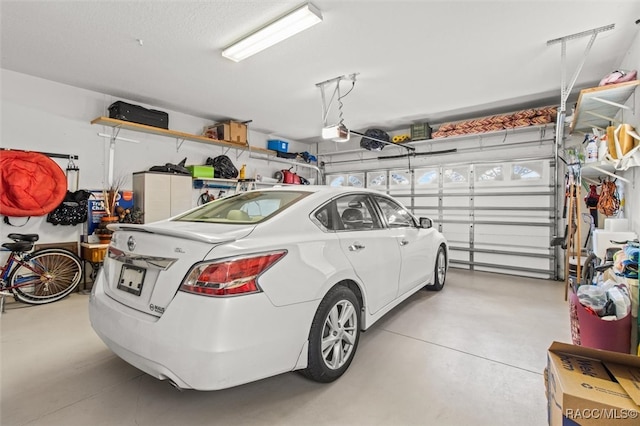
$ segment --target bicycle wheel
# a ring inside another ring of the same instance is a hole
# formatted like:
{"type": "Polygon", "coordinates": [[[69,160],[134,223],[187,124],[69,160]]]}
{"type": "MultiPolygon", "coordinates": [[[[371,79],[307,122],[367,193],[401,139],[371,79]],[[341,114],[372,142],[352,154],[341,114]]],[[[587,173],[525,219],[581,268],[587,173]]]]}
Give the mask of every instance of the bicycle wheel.
{"type": "Polygon", "coordinates": [[[62,299],[73,291],[77,286],[82,276],[82,267],[81,260],[70,251],[62,249],[42,249],[30,255],[28,262],[24,264],[18,263],[9,276],[8,280],[16,298],[23,302],[30,304],[41,304],[50,303],[62,299]]]}

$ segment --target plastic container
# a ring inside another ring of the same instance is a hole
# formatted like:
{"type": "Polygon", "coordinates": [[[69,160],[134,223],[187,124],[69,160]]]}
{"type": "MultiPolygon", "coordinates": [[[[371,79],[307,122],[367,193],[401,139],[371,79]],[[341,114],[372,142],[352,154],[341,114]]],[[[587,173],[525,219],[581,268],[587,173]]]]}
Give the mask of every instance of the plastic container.
{"type": "Polygon", "coordinates": [[[210,166],[202,165],[191,165],[186,167],[191,173],[192,177],[199,178],[214,178],[214,167],[210,166]]]}
{"type": "Polygon", "coordinates": [[[585,163],[590,163],[597,162],[598,160],[598,146],[595,140],[596,139],[589,139],[589,140],[585,148],[585,163]]]}
{"type": "Polygon", "coordinates": [[[579,332],[579,339],[580,345],[593,348],[625,353],[629,353],[630,349],[631,325],[632,316],[628,315],[620,320],[614,321],[606,321],[594,315],[585,309],[580,303],[576,294],[571,291],[570,296],[571,302],[575,307],[577,315],[579,332]]]}
{"type": "Polygon", "coordinates": [[[272,140],[268,140],[267,144],[267,148],[271,150],[273,150],[281,152],[288,152],[288,147],[289,143],[285,141],[273,139],[272,140]]]}

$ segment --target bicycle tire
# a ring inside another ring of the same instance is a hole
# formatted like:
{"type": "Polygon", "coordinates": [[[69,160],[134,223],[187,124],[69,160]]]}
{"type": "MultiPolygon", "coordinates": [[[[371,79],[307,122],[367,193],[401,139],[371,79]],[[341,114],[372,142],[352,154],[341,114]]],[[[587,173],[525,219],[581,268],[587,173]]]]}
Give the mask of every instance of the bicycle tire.
{"type": "Polygon", "coordinates": [[[9,276],[8,281],[16,298],[24,303],[37,305],[55,302],[65,297],[76,289],[81,278],[83,270],[81,261],[73,252],[63,249],[50,248],[38,250],[29,256],[29,264],[36,269],[41,269],[42,273],[38,274],[18,263],[9,276]],[[32,280],[34,284],[24,284],[32,280]]]}

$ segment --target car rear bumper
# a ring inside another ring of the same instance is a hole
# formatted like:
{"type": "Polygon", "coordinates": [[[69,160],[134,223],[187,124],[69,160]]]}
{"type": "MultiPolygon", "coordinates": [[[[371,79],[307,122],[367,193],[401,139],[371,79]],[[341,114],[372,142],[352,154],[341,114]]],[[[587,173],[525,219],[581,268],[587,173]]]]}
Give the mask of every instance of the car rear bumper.
{"type": "Polygon", "coordinates": [[[90,301],[89,310],[92,327],[109,348],[120,357],[137,368],[159,379],[169,379],[179,387],[206,390],[222,389],[253,381],[302,367],[298,361],[301,356],[306,363],[306,353],[301,354],[307,340],[311,322],[318,302],[309,302],[279,307],[275,307],[263,293],[238,297],[214,298],[178,292],[161,317],[155,316],[132,309],[114,300],[104,292],[104,275],[100,273],[94,287],[90,301]]]}

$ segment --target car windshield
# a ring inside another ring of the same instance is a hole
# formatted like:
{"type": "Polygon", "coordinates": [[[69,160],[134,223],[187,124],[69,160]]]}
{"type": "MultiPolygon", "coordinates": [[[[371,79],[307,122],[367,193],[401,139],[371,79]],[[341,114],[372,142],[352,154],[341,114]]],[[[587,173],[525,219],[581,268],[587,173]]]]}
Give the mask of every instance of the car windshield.
{"type": "Polygon", "coordinates": [[[197,209],[176,218],[175,221],[222,223],[242,224],[253,223],[258,223],[276,215],[285,209],[309,194],[308,192],[288,191],[251,191],[210,202],[197,209]]]}

